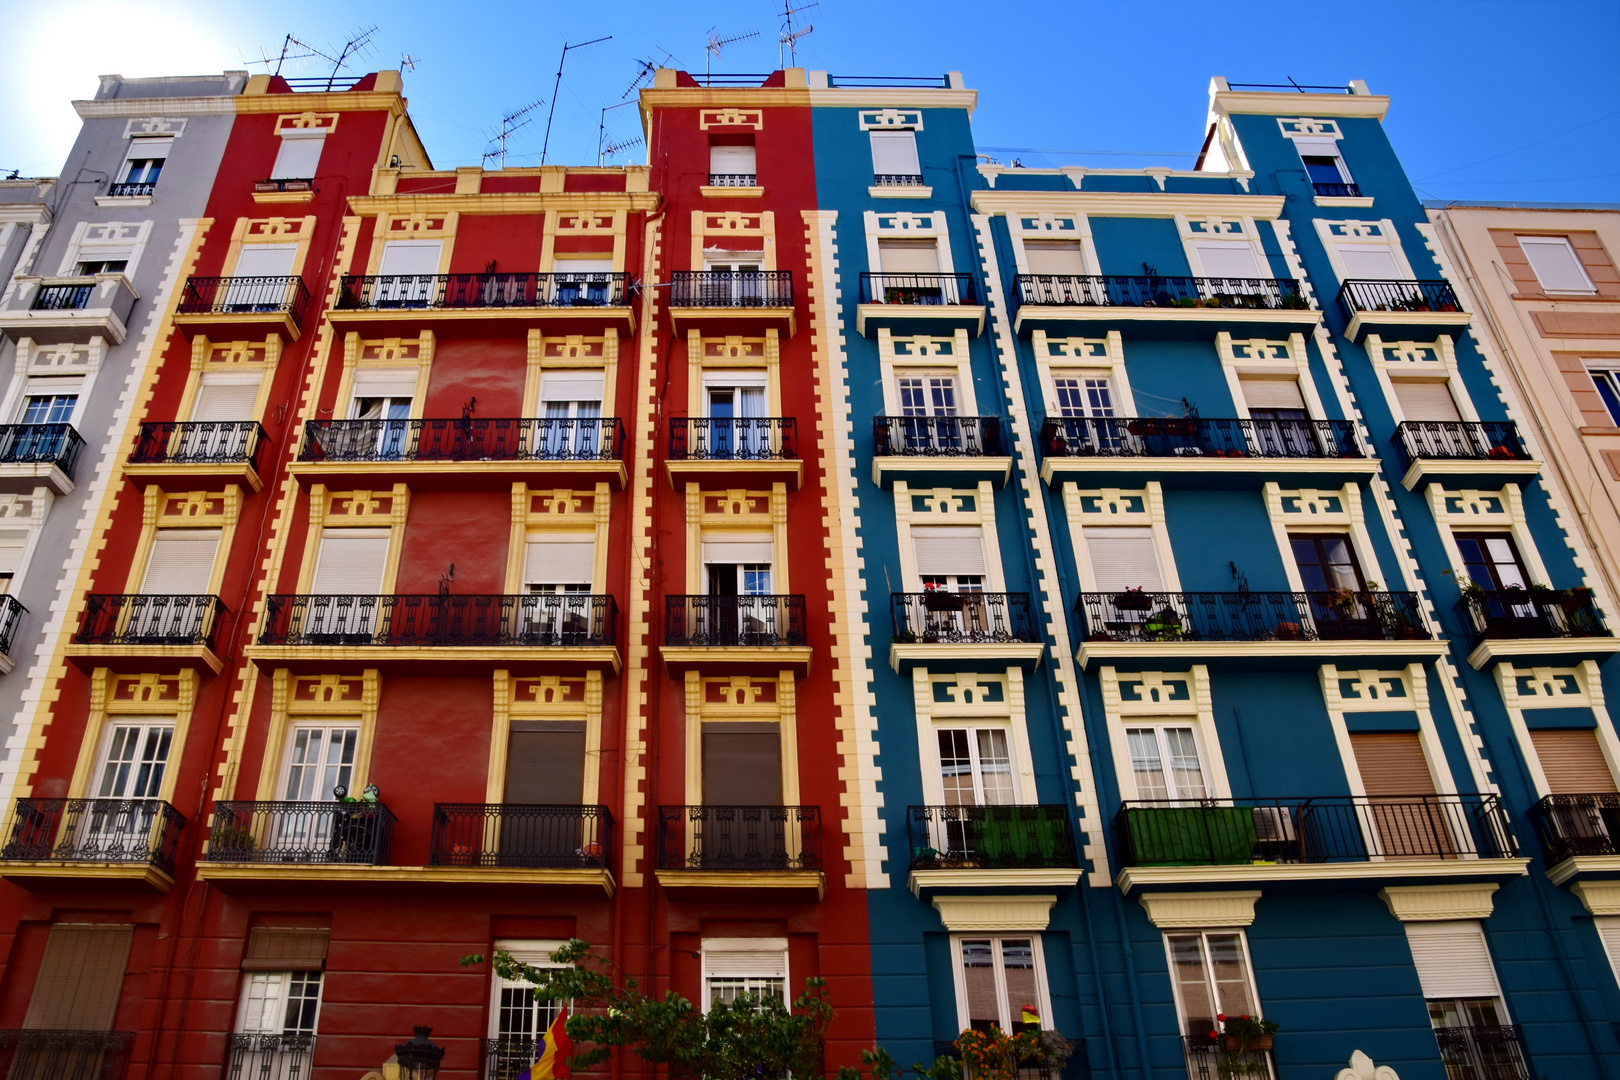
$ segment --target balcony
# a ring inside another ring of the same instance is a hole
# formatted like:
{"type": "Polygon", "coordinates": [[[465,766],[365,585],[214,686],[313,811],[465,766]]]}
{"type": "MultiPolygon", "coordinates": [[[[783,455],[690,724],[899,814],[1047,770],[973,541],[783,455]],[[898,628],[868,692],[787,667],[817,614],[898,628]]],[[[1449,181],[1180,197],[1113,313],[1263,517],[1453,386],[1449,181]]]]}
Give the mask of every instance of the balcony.
{"type": "Polygon", "coordinates": [[[1620,847],[1615,840],[1620,834],[1620,794],[1606,792],[1587,794],[1559,794],[1546,796],[1530,808],[1528,815],[1543,848],[1547,875],[1556,884],[1562,884],[1582,874],[1611,877],[1620,874],[1620,847]]]}
{"type": "Polygon", "coordinates": [[[0,1031],[0,1068],[9,1080],[120,1080],[135,1036],[133,1032],[113,1031],[46,1029],[14,1029],[0,1031]]]}
{"type": "Polygon", "coordinates": [[[1286,334],[1296,331],[1309,334],[1321,319],[1321,313],[1312,309],[1295,279],[1023,274],[1016,277],[1018,307],[1014,320],[1015,332],[1023,336],[1037,327],[1062,336],[1080,333],[1097,336],[1115,328],[1128,337],[1212,339],[1219,330],[1241,337],[1286,334]]]}
{"type": "Polygon", "coordinates": [[[708,806],[660,806],[658,819],[657,878],[664,887],[703,890],[732,888],[814,890],[819,900],[824,887],[819,806],[708,806]]]}
{"type": "Polygon", "coordinates": [[[0,674],[6,674],[14,669],[14,662],[10,656],[11,647],[23,615],[27,613],[27,609],[11,594],[0,594],[0,674]]]}
{"type": "Polygon", "coordinates": [[[1032,670],[1044,656],[1045,646],[1033,620],[1030,594],[939,590],[890,594],[893,625],[889,664],[898,673],[920,663],[934,670],[949,670],[952,664],[965,665],[962,670],[973,670],[976,663],[1011,662],[1032,670]]]}
{"type": "Polygon", "coordinates": [[[177,490],[192,490],[196,481],[223,483],[236,482],[256,492],[263,487],[259,471],[261,453],[268,437],[256,420],[231,421],[143,422],[133,450],[125,466],[125,474],[149,484],[173,483],[177,490]]]}
{"type": "Polygon", "coordinates": [[[1410,491],[1438,479],[1459,477],[1486,484],[1493,478],[1502,482],[1523,481],[1539,472],[1541,463],[1533,461],[1513,421],[1466,422],[1462,421],[1408,421],[1397,425],[1393,439],[1406,469],[1402,484],[1410,491]]]}
{"type": "Polygon", "coordinates": [[[64,423],[0,425],[0,491],[24,493],[43,483],[59,495],[71,493],[76,462],[84,446],[84,440],[71,425],[64,423]]]}
{"type": "Polygon", "coordinates": [[[1524,1045],[1521,1025],[1436,1028],[1435,1034],[1447,1076],[1484,1078],[1488,1080],[1533,1080],[1534,1075],[1529,1066],[1529,1056],[1524,1045]]]}
{"type": "Polygon", "coordinates": [[[624,428],[616,418],[478,418],[391,420],[312,420],[305,422],[303,442],[292,470],[304,483],[378,483],[408,475],[414,490],[466,490],[472,482],[503,488],[519,480],[551,487],[577,486],[587,490],[603,479],[622,489],[626,478],[623,456],[624,428]]]}
{"type": "Polygon", "coordinates": [[[1347,280],[1342,284],[1337,302],[1347,322],[1346,335],[1358,343],[1369,330],[1393,334],[1402,339],[1424,334],[1452,333],[1469,324],[1470,316],[1461,306],[1450,283],[1443,280],[1378,281],[1347,280]]]}
{"type": "Polygon", "coordinates": [[[872,337],[880,327],[902,334],[927,333],[948,334],[963,328],[975,337],[983,330],[985,309],[975,277],[970,273],[932,274],[863,272],[860,276],[860,290],[857,311],[857,333],[872,337]]]}
{"type": "Polygon", "coordinates": [[[380,669],[421,671],[421,664],[432,660],[436,674],[485,671],[496,661],[517,671],[554,673],[565,668],[619,670],[616,600],[610,595],[564,594],[269,595],[262,631],[246,654],[263,665],[309,666],[344,659],[380,669]]]}
{"type": "Polygon", "coordinates": [[[1213,1039],[1200,1035],[1183,1037],[1184,1050],[1189,1080],[1269,1080],[1276,1075],[1271,1048],[1247,1048],[1239,1046],[1236,1040],[1213,1039]]]}
{"type": "MultiPolygon", "coordinates": [[[[1008,1062],[1005,1071],[998,1070],[994,1075],[1012,1080],[1088,1080],[1092,1075],[1084,1039],[1068,1039],[1068,1055],[1060,1066],[1053,1060],[1022,1059],[1016,1063],[1008,1062]]],[[[954,1041],[935,1040],[933,1046],[933,1059],[944,1057],[958,1062],[962,1061],[962,1051],[954,1041]]],[[[963,1065],[962,1080],[986,1080],[963,1065]]],[[[1028,1026],[1015,1022],[1015,1032],[1028,1026]]]]}
{"type": "Polygon", "coordinates": [[[236,276],[232,277],[191,277],[186,280],[173,320],[192,334],[199,332],[220,339],[261,337],[268,333],[277,333],[287,340],[298,340],[310,301],[310,294],[302,278],[295,276],[236,276]]]}
{"type": "Polygon", "coordinates": [[[0,304],[0,332],[15,340],[28,338],[39,344],[87,343],[99,338],[118,345],[127,337],[127,326],[137,295],[128,279],[120,272],[53,278],[18,276],[10,297],[0,304]]]}
{"type": "Polygon", "coordinates": [[[811,649],[807,642],[804,596],[759,594],[737,595],[694,594],[665,596],[665,631],[661,655],[672,674],[699,667],[705,674],[720,674],[730,671],[771,671],[790,668],[803,676],[811,669],[811,649]]]}
{"type": "Polygon", "coordinates": [[[881,486],[891,485],[896,478],[926,486],[976,487],[979,479],[989,478],[999,488],[1010,479],[1011,457],[1003,437],[1004,419],[997,416],[976,417],[956,416],[878,416],[873,420],[873,480],[881,486]]]}
{"type": "Polygon", "coordinates": [[[1353,183],[1312,183],[1315,196],[1322,198],[1343,199],[1362,199],[1363,195],[1358,185],[1353,183]]]}
{"type": "Polygon", "coordinates": [[[1600,658],[1620,650],[1587,588],[1558,590],[1543,588],[1464,592],[1454,608],[1471,651],[1467,661],[1477,669],[1503,658],[1600,658]]]}
{"type": "Polygon", "coordinates": [[[909,886],[915,895],[947,889],[972,892],[1007,887],[1071,887],[1078,883],[1080,872],[1071,833],[1069,808],[1063,805],[951,806],[910,806],[907,817],[911,856],[909,886]]]}
{"type": "Polygon", "coordinates": [[[1122,804],[1114,823],[1122,869],[1115,883],[1127,893],[1139,885],[1414,878],[1497,878],[1523,874],[1528,861],[1520,856],[1507,814],[1496,795],[1454,794],[1399,797],[1328,797],[1126,801],[1122,804]]]}
{"type": "Polygon", "coordinates": [[[764,329],[774,327],[786,337],[792,336],[796,327],[792,271],[677,271],[672,273],[668,303],[672,322],[678,334],[694,328],[706,333],[727,334],[762,333],[764,329]]]}
{"type": "Polygon", "coordinates": [[[13,815],[4,832],[7,841],[0,851],[0,876],[31,890],[101,890],[126,885],[166,892],[173,883],[176,851],[186,819],[167,802],[149,799],[19,798],[13,815]]]}
{"type": "Polygon", "coordinates": [[[700,188],[700,194],[706,197],[717,198],[756,198],[763,195],[763,189],[758,183],[757,175],[752,173],[710,173],[706,185],[700,188]]]}
{"type": "Polygon", "coordinates": [[[215,675],[223,669],[216,642],[226,608],[216,596],[203,595],[91,594],[86,597],[84,618],[66,651],[69,658],[85,669],[106,666],[121,671],[175,670],[185,667],[205,667],[215,675]]]}
{"type": "Polygon", "coordinates": [[[267,1033],[263,1034],[234,1034],[230,1036],[230,1055],[226,1080],[309,1080],[316,1037],[311,1034],[267,1033]]]}
{"type": "Polygon", "coordinates": [[[798,452],[795,417],[672,417],[669,421],[669,446],[666,467],[671,486],[680,491],[688,481],[713,487],[713,479],[723,476],[726,488],[769,488],[774,482],[784,482],[791,493],[801,487],[803,467],[798,452]]]}
{"type": "Polygon", "coordinates": [[[208,862],[292,865],[337,863],[378,866],[388,864],[396,818],[384,803],[360,801],[233,801],[215,803],[213,824],[203,858],[208,862]]]}
{"type": "Polygon", "coordinates": [[[253,185],[253,202],[261,204],[290,204],[309,203],[313,201],[315,191],[313,178],[282,178],[256,181],[253,185]]]}
{"type": "Polygon", "coordinates": [[[1368,457],[1354,420],[1260,420],[1192,417],[1049,417],[1041,428],[1042,478],[1048,485],[1102,473],[1128,487],[1155,480],[1174,486],[1259,486],[1272,479],[1303,483],[1314,479],[1340,486],[1347,480],[1376,474],[1378,459],[1368,457]]]}
{"type": "Polygon", "coordinates": [[[107,196],[109,198],[127,199],[142,198],[150,199],[155,193],[155,181],[148,183],[114,183],[109,185],[107,196]]]}
{"type": "Polygon", "coordinates": [[[605,805],[435,804],[429,855],[429,867],[471,868],[475,879],[530,886],[581,886],[613,892],[613,881],[608,861],[612,848],[612,815],[605,805]]]}
{"type": "Polygon", "coordinates": [[[339,328],[393,334],[414,333],[417,327],[430,327],[441,336],[479,336],[520,332],[543,324],[549,332],[584,332],[615,324],[627,334],[634,326],[629,275],[624,273],[598,272],[553,273],[473,273],[370,276],[344,275],[339,299],[328,317],[339,328]]]}

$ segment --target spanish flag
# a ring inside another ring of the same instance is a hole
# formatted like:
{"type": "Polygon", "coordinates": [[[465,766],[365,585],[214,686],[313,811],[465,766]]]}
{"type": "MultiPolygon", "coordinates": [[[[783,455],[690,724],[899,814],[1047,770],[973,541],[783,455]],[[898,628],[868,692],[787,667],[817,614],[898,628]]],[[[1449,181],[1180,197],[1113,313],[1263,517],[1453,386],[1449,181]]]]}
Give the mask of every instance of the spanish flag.
{"type": "Polygon", "coordinates": [[[517,1080],[567,1080],[570,1076],[568,1061],[571,1050],[571,1043],[565,1031],[566,1013],[560,1012],[556,1019],[544,1034],[536,1047],[536,1058],[529,1068],[518,1075],[517,1080]]]}

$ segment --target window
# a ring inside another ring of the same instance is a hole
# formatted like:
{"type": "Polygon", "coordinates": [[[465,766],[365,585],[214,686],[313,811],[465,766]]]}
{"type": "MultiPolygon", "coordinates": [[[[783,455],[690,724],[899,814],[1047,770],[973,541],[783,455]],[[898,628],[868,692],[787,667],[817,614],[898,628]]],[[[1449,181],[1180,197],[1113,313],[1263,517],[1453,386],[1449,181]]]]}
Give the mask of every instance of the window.
{"type": "Polygon", "coordinates": [[[296,244],[254,244],[245,246],[239,254],[226,292],[225,303],[227,310],[235,312],[257,312],[281,310],[286,306],[288,295],[288,281],[293,275],[293,267],[299,249],[296,244]]]}
{"type": "Polygon", "coordinates": [[[1405,421],[1410,422],[1458,422],[1461,418],[1447,381],[1392,380],[1391,385],[1405,421]]]}
{"type": "Polygon", "coordinates": [[[1403,923],[1448,1077],[1458,1080],[1487,1080],[1491,1077],[1520,1075],[1500,1030],[1509,1021],[1481,924],[1469,921],[1404,922],[1403,923]]]}
{"type": "Polygon", "coordinates": [[[989,570],[982,527],[974,526],[913,526],[911,532],[916,566],[920,579],[925,585],[931,582],[937,587],[950,588],[960,591],[981,591],[989,570]]]}
{"type": "Polygon", "coordinates": [[[936,731],[945,804],[951,806],[1009,805],[1017,803],[1007,730],[1003,728],[949,728],[936,731]]]}
{"type": "Polygon", "coordinates": [[[255,408],[262,379],[261,375],[228,375],[211,373],[201,376],[190,419],[194,422],[214,422],[227,423],[254,419],[255,408]]]}
{"type": "Polygon", "coordinates": [[[77,263],[75,272],[77,276],[90,276],[101,274],[122,273],[126,271],[128,260],[123,258],[104,258],[102,259],[82,260],[77,263]]]}
{"type": "Polygon", "coordinates": [[[1369,846],[1386,859],[1455,857],[1447,819],[1431,798],[1437,790],[1417,732],[1350,732],[1349,739],[1362,786],[1370,804],[1370,812],[1362,827],[1372,834],[1368,838],[1369,846]]]}
{"type": "MultiPolygon", "coordinates": [[[[502,803],[510,805],[550,805],[573,806],[582,805],[586,756],[586,728],[584,722],[513,721],[509,733],[502,803]]],[[[565,858],[576,854],[581,846],[576,818],[546,820],[513,818],[500,851],[521,857],[545,855],[565,858]],[[556,843],[563,831],[568,832],[568,845],[556,843]]]]}
{"type": "Polygon", "coordinates": [[[915,135],[913,131],[874,131],[869,132],[875,179],[878,184],[921,184],[922,180],[915,135]]]}
{"type": "Polygon", "coordinates": [[[1521,237],[1517,238],[1542,289],[1547,292],[1595,293],[1596,289],[1569,240],[1563,237],[1521,237]]]}
{"type": "MultiPolygon", "coordinates": [[[[702,723],[702,802],[704,806],[780,806],[782,802],[782,745],[780,724],[773,722],[726,721],[702,723]]],[[[744,857],[739,843],[718,833],[736,829],[740,823],[728,818],[705,823],[712,826],[711,835],[706,837],[707,855],[719,856],[722,844],[733,844],[729,853],[735,857],[744,857]]],[[[758,846],[770,845],[782,851],[783,836],[756,835],[748,843],[758,846]]],[[[768,822],[750,822],[751,827],[779,833],[781,826],[768,822]]],[[[764,855],[767,851],[759,850],[754,855],[764,855]]]]}
{"type": "Polygon", "coordinates": [[[697,446],[688,448],[711,458],[752,457],[768,456],[771,449],[771,432],[768,425],[757,422],[765,416],[768,379],[765,371],[725,371],[704,373],[702,407],[708,423],[697,432],[697,446]]]}
{"type": "MultiPolygon", "coordinates": [[[[499,1080],[514,1080],[534,1059],[535,1044],[560,1014],[563,1003],[555,999],[536,998],[530,983],[493,976],[488,1036],[501,1042],[497,1050],[500,1058],[499,1080]]],[[[507,951],[517,960],[539,968],[555,967],[550,957],[561,942],[519,940],[498,941],[494,942],[494,949],[507,951]]]]}
{"type": "Polygon", "coordinates": [[[1529,583],[1510,534],[1456,534],[1454,538],[1464,564],[1464,573],[1467,578],[1491,591],[1500,591],[1507,588],[1526,588],[1529,583]]]}
{"type": "Polygon", "coordinates": [[[112,1031],[126,971],[134,929],[131,925],[95,924],[59,924],[52,925],[22,1027],[30,1029],[112,1031]]]}
{"type": "Polygon", "coordinates": [[[1306,406],[1297,377],[1269,378],[1239,376],[1239,385],[1252,420],[1303,420],[1307,418],[1306,406]]]}
{"type": "Polygon", "coordinates": [[[1165,937],[1182,1034],[1199,1039],[1215,1029],[1217,1016],[1263,1016],[1252,980],[1245,936],[1240,930],[1166,932],[1165,937]]]}
{"type": "Polygon", "coordinates": [[[897,381],[902,416],[955,416],[958,412],[955,375],[943,374],[900,376],[897,381]]]}
{"type": "Polygon", "coordinates": [[[710,183],[725,186],[753,186],[756,178],[756,153],[754,145],[710,145],[710,183]]]}
{"type": "Polygon", "coordinates": [[[880,240],[878,245],[881,270],[884,275],[911,275],[936,275],[940,273],[938,246],[935,240],[880,240]]]}
{"type": "Polygon", "coordinates": [[[754,537],[734,536],[723,539],[706,539],[702,541],[702,557],[706,591],[711,595],[764,595],[770,593],[771,565],[774,558],[774,540],[767,536],[754,537]]]}
{"type": "MultiPolygon", "coordinates": [[[[1295,139],[1294,144],[1300,156],[1309,180],[1315,186],[1325,185],[1338,186],[1352,184],[1352,178],[1340,154],[1337,139],[1295,139]]],[[[1328,195],[1352,193],[1334,190],[1317,192],[1328,195]]]]}
{"type": "Polygon", "coordinates": [[[1612,917],[1597,917],[1593,921],[1615,978],[1620,982],[1620,918],[1612,917]]]}
{"type": "Polygon", "coordinates": [[[1300,574],[1302,585],[1306,591],[1323,592],[1341,588],[1359,591],[1363,589],[1363,579],[1348,535],[1324,535],[1290,536],[1290,546],[1300,574]]]}
{"type": "Polygon", "coordinates": [[[359,729],[357,724],[295,723],[290,729],[288,739],[288,757],[285,769],[284,798],[288,801],[327,801],[336,787],[351,788],[359,729]]]}
{"type": "Polygon", "coordinates": [[[1208,794],[1194,730],[1187,726],[1132,727],[1125,729],[1137,799],[1155,801],[1205,799],[1208,794]]]}
{"type": "Polygon", "coordinates": [[[705,1012],[717,1001],[734,1002],[740,994],[772,995],[787,1004],[788,964],[787,941],[781,938],[707,938],[702,941],[703,993],[702,1005],[705,1012]]]}
{"type": "Polygon", "coordinates": [[[149,721],[126,717],[110,720],[93,797],[100,799],[156,799],[161,788],[174,730],[172,719],[149,721]]]}
{"type": "Polygon", "coordinates": [[[219,529],[161,529],[156,532],[140,588],[141,594],[178,596],[207,594],[221,534],[219,529]]]}
{"type": "Polygon", "coordinates": [[[13,591],[14,576],[20,571],[30,534],[25,531],[9,531],[0,532],[0,596],[13,591]]]}
{"type": "Polygon", "coordinates": [[[1373,280],[1378,281],[1401,280],[1402,275],[1393,251],[1388,245],[1340,244],[1337,248],[1341,264],[1344,268],[1346,280],[1373,280]]]}
{"type": "Polygon", "coordinates": [[[324,144],[324,132],[308,135],[298,135],[284,134],[269,179],[295,179],[312,180],[317,174],[317,168],[324,144]]]}
{"type": "Polygon", "coordinates": [[[1082,244],[1075,242],[1025,241],[1024,250],[1029,274],[1036,275],[1079,276],[1085,273],[1082,244]]]}
{"type": "Polygon", "coordinates": [[[1301,156],[1309,178],[1313,184],[1324,184],[1335,185],[1347,183],[1340,169],[1340,160],[1335,156],[1306,154],[1301,156]]]}
{"type": "Polygon", "coordinates": [[[23,424],[63,424],[71,422],[78,398],[77,394],[53,393],[42,393],[34,392],[25,397],[19,422],[23,424]]]}
{"type": "Polygon", "coordinates": [[[1593,729],[1530,729],[1529,736],[1552,794],[1612,793],[1617,791],[1615,780],[1593,729]]]}
{"type": "Polygon", "coordinates": [[[172,137],[137,137],[132,140],[118,179],[118,185],[152,185],[157,181],[173,143],[172,137]]]}
{"type": "Polygon", "coordinates": [[[1194,246],[1205,277],[1216,278],[1256,279],[1263,276],[1251,245],[1246,241],[1198,241],[1194,246]]]}
{"type": "Polygon", "coordinates": [[[1140,589],[1150,593],[1162,591],[1164,586],[1154,534],[1151,528],[1127,527],[1086,528],[1084,535],[1093,575],[1093,585],[1097,592],[1115,593],[1130,589],[1140,589]]]}
{"type": "Polygon", "coordinates": [[[1106,376],[1080,376],[1062,375],[1054,377],[1058,414],[1067,418],[1098,417],[1111,417],[1115,415],[1111,379],[1106,376]]]}
{"type": "Polygon", "coordinates": [[[1025,1022],[1022,1018],[1027,1010],[1041,1017],[1048,1016],[1044,971],[1039,935],[962,937],[954,939],[959,1023],[965,1028],[987,1032],[992,1026],[1013,1034],[1029,1029],[1040,1030],[1040,1022],[1025,1022]]]}
{"type": "Polygon", "coordinates": [[[1589,373],[1594,381],[1595,387],[1612,421],[1616,426],[1620,426],[1620,372],[1613,369],[1590,369],[1589,373]]]}
{"type": "Polygon", "coordinates": [[[595,535],[557,535],[529,539],[526,544],[523,569],[523,592],[531,596],[549,598],[525,601],[520,631],[526,644],[582,643],[589,638],[593,622],[593,606],[589,599],[595,567],[595,535]]]}
{"type": "Polygon", "coordinates": [[[238,1033],[296,1035],[313,1035],[316,1030],[322,987],[322,971],[286,971],[278,972],[252,971],[245,973],[236,1029],[238,1033]]]}

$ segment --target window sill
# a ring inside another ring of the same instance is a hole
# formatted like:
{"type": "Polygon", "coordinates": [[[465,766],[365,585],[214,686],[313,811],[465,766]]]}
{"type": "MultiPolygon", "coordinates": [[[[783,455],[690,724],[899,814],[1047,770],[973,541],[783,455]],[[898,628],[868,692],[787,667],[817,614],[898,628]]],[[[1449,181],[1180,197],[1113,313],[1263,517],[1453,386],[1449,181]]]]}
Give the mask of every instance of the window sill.
{"type": "Polygon", "coordinates": [[[928,199],[932,197],[932,186],[870,186],[868,189],[869,197],[874,198],[901,199],[928,199]]]}
{"type": "Polygon", "coordinates": [[[95,196],[95,204],[99,207],[131,207],[152,205],[154,197],[150,195],[134,195],[130,196],[95,196]]]}
{"type": "Polygon", "coordinates": [[[1578,429],[1578,434],[1584,437],[1609,437],[1620,436],[1620,426],[1584,426],[1578,429]]]}
{"type": "Polygon", "coordinates": [[[755,198],[762,197],[764,190],[762,186],[739,187],[709,186],[700,186],[700,196],[714,198],[755,198]]]}
{"type": "Polygon", "coordinates": [[[1550,302],[1605,303],[1620,303],[1620,295],[1595,293],[1518,292],[1509,297],[1515,301],[1550,302]]]}
{"type": "Polygon", "coordinates": [[[1372,207],[1374,203],[1373,197],[1367,196],[1314,196],[1314,204],[1318,207],[1345,207],[1368,208],[1372,207]]]}
{"type": "Polygon", "coordinates": [[[303,191],[277,192],[253,192],[254,202],[261,204],[289,204],[306,203],[312,201],[314,193],[313,189],[303,191]]]}

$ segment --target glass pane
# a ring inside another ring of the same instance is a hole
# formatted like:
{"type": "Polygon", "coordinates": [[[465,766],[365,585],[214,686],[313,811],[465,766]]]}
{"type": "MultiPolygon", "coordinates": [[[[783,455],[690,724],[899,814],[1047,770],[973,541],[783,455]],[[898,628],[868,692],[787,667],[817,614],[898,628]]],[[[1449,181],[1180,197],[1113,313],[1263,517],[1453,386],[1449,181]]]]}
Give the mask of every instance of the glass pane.
{"type": "Polygon", "coordinates": [[[924,382],[921,378],[907,378],[897,379],[902,416],[922,416],[928,413],[924,382]]]}
{"type": "Polygon", "coordinates": [[[767,565],[754,564],[741,567],[742,578],[741,585],[741,592],[745,595],[769,595],[771,590],[770,577],[770,569],[767,565]]]}
{"type": "Polygon", "coordinates": [[[314,1034],[320,993],[321,972],[293,972],[290,976],[283,1031],[290,1034],[314,1034]]]}
{"type": "Polygon", "coordinates": [[[172,728],[149,728],[142,746],[140,762],[132,788],[128,793],[131,798],[156,798],[161,784],[172,737],[172,728]]]}
{"type": "Polygon", "coordinates": [[[1212,934],[1205,935],[1216,986],[1219,1011],[1229,1016],[1255,1015],[1257,1011],[1250,995],[1242,942],[1239,934],[1212,934]]]}
{"type": "Polygon", "coordinates": [[[1206,790],[1196,745],[1191,728],[1168,728],[1163,731],[1170,754],[1172,773],[1177,798],[1199,799],[1206,797],[1206,790]]]}
{"type": "Polygon", "coordinates": [[[957,411],[954,387],[954,380],[948,377],[934,377],[929,380],[934,415],[945,416],[955,416],[957,411]]]}
{"type": "Polygon", "coordinates": [[[1057,397],[1059,415],[1063,417],[1083,417],[1087,414],[1079,380],[1074,378],[1062,378],[1054,380],[1057,397]]]}
{"type": "Polygon", "coordinates": [[[140,730],[134,727],[118,727],[113,730],[97,797],[110,798],[123,797],[140,730]]]}
{"type": "Polygon", "coordinates": [[[946,805],[975,805],[975,798],[972,773],[972,764],[968,738],[969,732],[962,729],[944,729],[937,733],[942,783],[946,805]]]}
{"type": "Polygon", "coordinates": [[[1110,417],[1114,415],[1114,410],[1111,395],[1111,389],[1108,379],[1086,379],[1086,386],[1088,401],[1092,415],[1102,417],[1110,417]]]}
{"type": "Polygon", "coordinates": [[[966,993],[969,1027],[979,1030],[987,1030],[992,1026],[1001,1027],[1003,1023],[995,981],[993,949],[991,939],[970,939],[961,941],[961,955],[966,993]]]}
{"type": "Polygon", "coordinates": [[[1138,798],[1146,800],[1167,800],[1170,795],[1160,755],[1155,729],[1128,729],[1127,736],[1133,772],[1138,798]]]}
{"type": "Polygon", "coordinates": [[[1353,552],[1347,539],[1343,537],[1330,536],[1321,538],[1328,568],[1332,576],[1332,587],[1356,590],[1360,588],[1359,576],[1356,570],[1353,552]]]}
{"type": "Polygon", "coordinates": [[[1183,1030],[1185,1035],[1204,1036],[1214,1029],[1216,1009],[1204,966],[1201,935],[1170,935],[1169,940],[1172,965],[1183,1012],[1183,1030]]]}
{"type": "Polygon", "coordinates": [[[1013,779],[1006,731],[998,729],[980,729],[976,733],[984,805],[1009,805],[1016,802],[1013,789],[1013,779]]]}
{"type": "Polygon", "coordinates": [[[1040,1016],[1040,1001],[1032,939],[1003,939],[1001,943],[1002,959],[1008,998],[1009,1017],[1013,1032],[1039,1025],[1024,1025],[1020,1018],[1025,1009],[1040,1016]]]}
{"type": "Polygon", "coordinates": [[[1499,1026],[1505,1022],[1499,1012],[1496,998],[1477,998],[1475,999],[1465,999],[1459,1003],[1468,1018],[1468,1026],[1477,1027],[1492,1027],[1499,1026]]]}
{"type": "Polygon", "coordinates": [[[248,975],[244,996],[245,1001],[240,1029],[244,1033],[267,1033],[279,1031],[279,1025],[283,1017],[281,1005],[288,975],[284,973],[259,972],[248,975]]]}
{"type": "Polygon", "coordinates": [[[1487,537],[1484,542],[1487,553],[1494,566],[1502,588],[1519,587],[1526,587],[1528,583],[1519,567],[1517,558],[1510,541],[1504,537],[1487,537]]]}

